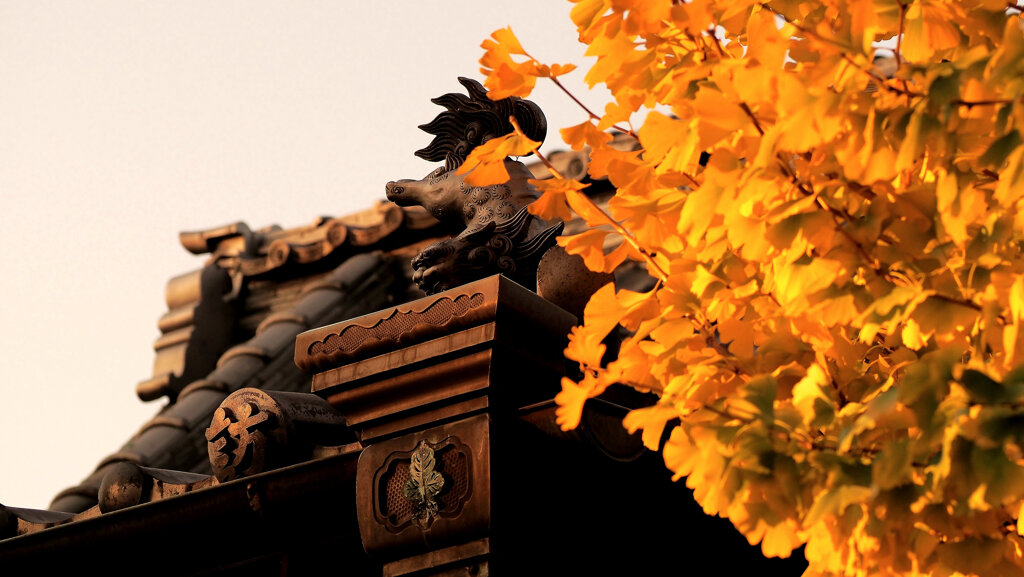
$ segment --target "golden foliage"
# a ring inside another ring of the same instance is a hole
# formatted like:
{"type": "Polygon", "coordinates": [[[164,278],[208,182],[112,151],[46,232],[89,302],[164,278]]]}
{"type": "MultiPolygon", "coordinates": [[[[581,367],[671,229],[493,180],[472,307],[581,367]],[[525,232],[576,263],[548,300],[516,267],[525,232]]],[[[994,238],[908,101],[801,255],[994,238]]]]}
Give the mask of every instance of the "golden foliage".
{"type": "Polygon", "coordinates": [[[507,182],[510,176],[505,166],[505,159],[510,156],[521,156],[529,154],[537,149],[540,143],[527,138],[520,130],[500,137],[493,138],[474,148],[464,162],[457,170],[457,174],[467,174],[464,181],[471,186],[487,186],[507,182]]]}
{"type": "MultiPolygon", "coordinates": [[[[573,329],[565,355],[580,366],[580,379],[564,379],[557,417],[565,429],[578,425],[584,401],[619,383],[660,394],[658,405],[633,412],[625,420],[691,489],[707,513],[726,517],[767,555],[786,556],[804,544],[810,575],[1020,575],[1024,570],[1024,118],[1024,23],[1019,5],[993,0],[694,0],[683,2],[633,0],[575,0],[571,16],[594,61],[585,81],[608,86],[614,100],[586,122],[561,131],[572,148],[590,147],[590,176],[608,179],[618,189],[606,212],[594,205],[576,182],[560,177],[535,182],[544,195],[530,210],[545,218],[568,218],[574,211],[594,229],[558,241],[594,270],[610,270],[627,258],[643,262],[658,284],[648,294],[603,287],[588,304],[582,325],[573,329]],[[643,150],[626,152],[611,148],[604,131],[654,107],[635,133],[643,150]],[[616,358],[608,362],[604,340],[619,325],[629,332],[616,358]],[[621,248],[606,256],[603,242],[612,231],[624,239],[621,248]],[[894,50],[894,58],[875,60],[879,42],[894,50]],[[664,427],[679,419],[661,448],[664,427]]],[[[509,29],[485,41],[482,64],[492,96],[527,95],[539,77],[554,78],[572,67],[544,66],[526,53],[509,29]]],[[[528,147],[501,143],[480,154],[479,166],[500,166],[499,155],[528,147]]]]}

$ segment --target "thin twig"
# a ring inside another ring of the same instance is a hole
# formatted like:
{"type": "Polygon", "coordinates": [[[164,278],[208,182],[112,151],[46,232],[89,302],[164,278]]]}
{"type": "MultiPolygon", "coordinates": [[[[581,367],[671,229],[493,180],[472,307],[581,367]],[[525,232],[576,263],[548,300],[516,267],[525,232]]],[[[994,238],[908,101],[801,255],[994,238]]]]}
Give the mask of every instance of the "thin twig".
{"type": "MultiPolygon", "coordinates": [[[[997,99],[974,101],[969,101],[958,99],[951,101],[952,104],[966,107],[969,109],[976,106],[987,106],[1013,104],[1016,99],[997,99]]],[[[1019,99],[1024,101],[1024,98],[1019,99]]]]}
{"type": "Polygon", "coordinates": [[[901,44],[904,32],[906,11],[907,11],[907,7],[901,0],[896,0],[899,8],[899,16],[896,49],[895,47],[894,55],[897,67],[897,72],[902,67],[901,44]]]}
{"type": "MultiPolygon", "coordinates": [[[[602,117],[596,114],[584,104],[573,94],[567,89],[562,84],[558,79],[552,76],[550,80],[588,114],[591,119],[600,121],[602,117]]],[[[617,125],[613,125],[610,127],[623,133],[627,134],[638,140],[640,139],[637,134],[630,128],[623,128],[617,125]]]]}
{"type": "Polygon", "coordinates": [[[792,26],[799,32],[804,35],[815,39],[821,42],[847,51],[850,47],[830,38],[821,35],[812,29],[803,26],[790,19],[789,17],[766,3],[761,3],[760,7],[781,18],[788,24],[792,26]]]}
{"type": "Polygon", "coordinates": [[[693,176],[688,173],[684,172],[681,174],[693,184],[695,188],[699,188],[702,184],[693,176]]]}
{"type": "Polygon", "coordinates": [[[704,36],[708,36],[712,39],[717,50],[720,56],[724,58],[728,57],[731,58],[730,54],[727,54],[714,32],[714,27],[705,32],[704,36]]]}
{"type": "MultiPolygon", "coordinates": [[[[547,76],[550,80],[588,114],[591,119],[600,121],[602,117],[598,116],[588,107],[584,104],[573,94],[554,76],[547,76]]],[[[626,129],[613,124],[611,128],[627,134],[639,140],[637,134],[631,129],[626,129]]],[[[530,54],[523,51],[523,55],[539,65],[541,63],[530,54]]]]}
{"type": "Polygon", "coordinates": [[[863,67],[847,54],[843,53],[841,57],[860,71],[870,76],[877,84],[880,88],[894,93],[900,95],[904,95],[908,97],[908,102],[911,97],[917,98],[926,96],[925,94],[913,91],[908,88],[905,81],[901,82],[903,86],[902,88],[891,84],[890,79],[880,75],[873,70],[863,67]]]}
{"type": "Polygon", "coordinates": [[[750,108],[746,103],[747,102],[740,101],[739,105],[749,118],[761,136],[765,135],[765,132],[753,112],[750,108]]]}
{"type": "Polygon", "coordinates": [[[830,214],[836,223],[836,230],[850,242],[861,256],[877,275],[889,279],[888,275],[881,268],[878,262],[867,251],[843,226],[844,222],[849,222],[850,217],[843,212],[830,206],[818,195],[806,186],[778,153],[776,159],[779,166],[801,193],[809,197],[815,197],[815,202],[830,214]]]}
{"type": "MultiPolygon", "coordinates": [[[[580,199],[587,204],[589,209],[600,215],[607,225],[611,226],[628,243],[639,253],[653,270],[660,281],[667,282],[669,274],[653,259],[652,252],[641,246],[632,233],[598,206],[586,194],[579,194],[580,199]]],[[[533,152],[555,178],[564,179],[564,177],[538,149],[533,152]]],[[[513,115],[509,119],[516,132],[522,134],[522,131],[513,115]]]]}

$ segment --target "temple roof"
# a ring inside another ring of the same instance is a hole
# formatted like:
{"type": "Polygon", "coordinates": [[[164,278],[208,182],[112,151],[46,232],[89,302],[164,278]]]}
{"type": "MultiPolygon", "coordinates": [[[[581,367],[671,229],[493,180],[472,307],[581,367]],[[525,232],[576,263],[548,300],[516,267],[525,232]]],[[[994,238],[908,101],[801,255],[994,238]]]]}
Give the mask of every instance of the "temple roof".
{"type": "Polygon", "coordinates": [[[144,402],[165,398],[169,402],[79,484],[58,494],[51,505],[52,510],[78,513],[95,506],[102,477],[117,463],[128,462],[143,466],[211,474],[204,433],[216,408],[229,394],[245,386],[287,391],[309,391],[308,377],[293,364],[292,351],[296,335],[309,328],[370,312],[415,294],[407,263],[420,245],[442,235],[435,220],[420,208],[403,209],[384,202],[370,209],[344,218],[319,218],[309,225],[288,229],[273,227],[253,230],[243,223],[180,234],[182,245],[192,253],[208,255],[204,267],[169,280],[166,293],[168,310],[158,321],[161,334],[155,343],[154,375],[138,384],[135,391],[144,402]]]}
{"type": "MultiPolygon", "coordinates": [[[[411,259],[426,245],[448,236],[436,219],[418,206],[404,208],[384,201],[363,211],[342,217],[321,217],[306,225],[287,229],[275,225],[254,229],[242,222],[180,234],[180,242],[188,252],[206,257],[202,267],[168,280],[166,292],[167,311],[159,319],[152,376],[136,384],[136,394],[144,401],[165,400],[165,405],[79,483],[57,494],[47,510],[21,509],[0,504],[0,538],[33,533],[50,527],[99,516],[102,480],[120,464],[128,463],[154,476],[190,486],[212,475],[205,433],[218,406],[233,392],[249,387],[273,391],[310,392],[310,377],[296,366],[293,357],[296,336],[304,331],[368,313],[424,296],[412,281],[411,259]]],[[[552,152],[549,159],[566,177],[587,179],[587,151],[552,152]]],[[[611,186],[604,180],[593,182],[587,192],[603,203],[611,196],[611,186]]],[[[642,271],[624,270],[621,275],[630,286],[649,281],[642,271]]],[[[539,162],[527,166],[540,179],[548,173],[539,162]]],[[[620,134],[615,144],[628,149],[636,143],[620,134]]],[[[567,231],[581,230],[582,221],[567,222],[567,231]]]]}
{"type": "MultiPolygon", "coordinates": [[[[493,533],[505,543],[555,555],[563,549],[604,551],[604,556],[559,562],[565,571],[589,562],[590,572],[656,569],[665,558],[612,554],[647,547],[674,555],[677,532],[625,533],[583,531],[574,536],[556,523],[532,523],[545,516],[597,528],[611,515],[629,519],[656,517],[666,497],[688,503],[686,488],[671,481],[660,461],[620,427],[626,410],[652,401],[630,390],[593,400],[578,431],[562,432],[555,423],[554,391],[566,368],[561,352],[573,315],[565,303],[543,297],[496,275],[427,298],[413,281],[412,257],[448,234],[426,210],[383,202],[362,212],[338,218],[321,217],[304,226],[252,228],[242,222],[179,235],[184,249],[205,259],[200,269],[169,279],[166,292],[167,312],[160,317],[152,375],[137,384],[136,393],[143,401],[164,401],[162,408],[81,482],[57,494],[48,511],[0,505],[0,564],[11,571],[57,572],[98,567],[118,574],[141,568],[152,574],[310,573],[340,563],[352,574],[380,574],[371,549],[384,546],[369,535],[367,509],[398,502],[407,517],[414,512],[400,496],[412,475],[396,469],[408,428],[431,426],[447,440],[433,440],[438,460],[465,499],[490,471],[474,476],[455,458],[488,458],[451,439],[472,439],[484,424],[512,411],[502,430],[516,441],[502,456],[530,455],[520,466],[534,482],[495,480],[495,499],[516,510],[516,520],[493,533]],[[371,479],[388,493],[367,500],[368,478],[361,463],[389,455],[371,479]],[[492,388],[491,375],[511,381],[492,388]],[[285,446],[283,460],[268,453],[285,446]]],[[[685,530],[697,549],[717,546],[723,538],[743,548],[742,538],[725,522],[709,530],[702,524],[685,530]]],[[[449,547],[446,558],[472,561],[502,554],[484,538],[449,547]]],[[[384,574],[417,574],[443,561],[434,551],[390,563],[384,574]]],[[[586,179],[587,153],[552,153],[549,160],[566,176],[586,179]]],[[[617,286],[647,290],[653,280],[635,263],[615,272],[617,286]]],[[[736,549],[729,562],[747,568],[765,562],[753,549],[736,549]]],[[[585,191],[601,205],[614,193],[608,181],[595,181],[585,191]]],[[[565,223],[569,233],[584,228],[579,220],[565,223]]],[[[629,149],[634,143],[620,135],[616,145],[629,149]]],[[[537,163],[528,167],[540,178],[545,170],[537,163]]],[[[514,566],[528,560],[503,558],[514,566]]]]}

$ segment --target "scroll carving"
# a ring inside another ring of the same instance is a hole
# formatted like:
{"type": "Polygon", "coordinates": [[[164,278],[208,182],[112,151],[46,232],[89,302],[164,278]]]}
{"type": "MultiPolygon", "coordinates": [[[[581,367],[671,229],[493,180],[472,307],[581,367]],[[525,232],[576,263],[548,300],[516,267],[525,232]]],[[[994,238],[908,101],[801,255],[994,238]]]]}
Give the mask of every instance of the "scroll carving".
{"type": "Polygon", "coordinates": [[[462,294],[452,298],[446,296],[438,299],[421,311],[395,309],[392,314],[369,327],[353,324],[347,325],[336,334],[328,335],[325,339],[312,343],[307,350],[310,355],[321,355],[350,354],[361,351],[375,343],[396,343],[420,325],[442,326],[484,304],[486,298],[480,293],[462,294]]]}

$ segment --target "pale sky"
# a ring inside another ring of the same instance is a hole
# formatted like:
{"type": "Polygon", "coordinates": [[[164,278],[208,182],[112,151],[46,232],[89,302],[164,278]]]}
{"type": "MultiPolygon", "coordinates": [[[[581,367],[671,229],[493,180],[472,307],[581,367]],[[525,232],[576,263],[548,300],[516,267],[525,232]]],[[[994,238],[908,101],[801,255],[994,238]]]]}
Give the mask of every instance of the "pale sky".
{"type": "MultiPolygon", "coordinates": [[[[157,319],[165,312],[164,289],[169,277],[201,267],[205,257],[191,255],[177,243],[178,233],[244,220],[252,227],[305,225],[320,215],[337,216],[365,209],[381,198],[388,179],[421,177],[435,167],[412,154],[431,140],[416,128],[442,110],[428,100],[445,92],[461,91],[457,75],[479,79],[480,42],[497,28],[511,25],[527,51],[545,62],[587,63],[568,14],[572,4],[558,0],[494,1],[291,2],[245,1],[82,1],[0,0],[0,349],[0,403],[4,433],[0,442],[0,504],[45,509],[56,493],[86,477],[101,459],[117,450],[163,403],[144,404],[135,397],[135,384],[151,376],[157,319]]],[[[587,116],[555,88],[542,82],[532,97],[548,115],[549,137],[544,150],[559,149],[557,128],[581,123],[587,116]]],[[[592,109],[603,110],[605,96],[586,92],[581,68],[563,79],[592,109]]]]}

